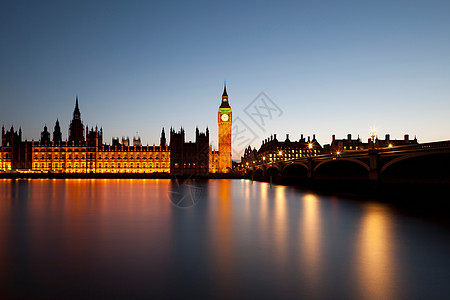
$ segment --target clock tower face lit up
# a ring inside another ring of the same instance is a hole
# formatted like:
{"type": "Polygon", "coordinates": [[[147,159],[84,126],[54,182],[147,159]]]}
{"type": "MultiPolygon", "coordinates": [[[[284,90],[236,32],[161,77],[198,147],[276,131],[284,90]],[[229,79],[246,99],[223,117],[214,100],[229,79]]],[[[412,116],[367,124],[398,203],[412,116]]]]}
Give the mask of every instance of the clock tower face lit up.
{"type": "Polygon", "coordinates": [[[225,84],[221,104],[218,113],[219,144],[219,162],[218,171],[225,173],[230,172],[232,168],[231,140],[232,113],[231,108],[229,104],[228,97],[225,84]]]}
{"type": "Polygon", "coordinates": [[[228,114],[225,113],[221,115],[221,119],[223,122],[227,122],[229,119],[228,114]]]}

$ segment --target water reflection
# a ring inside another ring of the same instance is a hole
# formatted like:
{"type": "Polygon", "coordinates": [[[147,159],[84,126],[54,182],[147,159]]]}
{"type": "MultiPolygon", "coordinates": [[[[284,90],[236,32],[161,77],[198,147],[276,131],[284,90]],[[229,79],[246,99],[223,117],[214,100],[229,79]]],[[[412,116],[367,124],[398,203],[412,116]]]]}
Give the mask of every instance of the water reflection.
{"type": "Polygon", "coordinates": [[[321,267],[323,258],[321,252],[322,252],[321,237],[321,224],[319,198],[313,194],[305,194],[302,199],[302,217],[299,219],[301,231],[300,248],[301,246],[303,256],[301,260],[303,268],[302,267],[302,272],[306,277],[308,281],[307,289],[310,289],[309,293],[316,295],[320,292],[321,286],[321,267]]]}
{"type": "Polygon", "coordinates": [[[448,231],[438,231],[432,226],[417,222],[391,210],[386,205],[370,201],[351,201],[335,197],[326,197],[292,188],[240,180],[193,181],[191,185],[201,190],[196,204],[188,208],[173,205],[174,192],[180,192],[178,183],[170,180],[115,180],[34,180],[0,181],[0,287],[4,291],[0,298],[84,298],[88,295],[97,298],[125,297],[130,298],[281,298],[400,299],[431,295],[450,298],[450,290],[445,280],[450,275],[447,267],[450,263],[448,231]]]}
{"type": "Polygon", "coordinates": [[[273,200],[275,205],[272,209],[274,215],[273,222],[272,222],[275,246],[275,256],[278,262],[277,265],[281,268],[285,268],[286,262],[287,264],[289,260],[288,253],[288,249],[287,245],[289,244],[288,240],[288,223],[289,219],[287,215],[287,200],[285,196],[286,188],[282,186],[278,186],[274,191],[274,198],[273,200]]]}
{"type": "Polygon", "coordinates": [[[394,229],[392,225],[392,217],[388,208],[381,204],[367,204],[365,208],[362,218],[356,244],[357,253],[356,254],[356,261],[357,281],[360,288],[361,297],[363,296],[367,299],[394,299],[398,298],[394,292],[394,286],[398,280],[398,274],[395,258],[394,260],[395,251],[394,247],[395,243],[393,236],[394,229]]]}
{"type": "Polygon", "coordinates": [[[219,185],[214,187],[210,195],[212,200],[218,202],[214,207],[215,212],[211,212],[211,250],[212,273],[215,279],[214,291],[222,298],[229,299],[236,297],[235,266],[234,250],[237,248],[234,243],[233,230],[233,224],[232,189],[231,180],[223,180],[219,185]]]}

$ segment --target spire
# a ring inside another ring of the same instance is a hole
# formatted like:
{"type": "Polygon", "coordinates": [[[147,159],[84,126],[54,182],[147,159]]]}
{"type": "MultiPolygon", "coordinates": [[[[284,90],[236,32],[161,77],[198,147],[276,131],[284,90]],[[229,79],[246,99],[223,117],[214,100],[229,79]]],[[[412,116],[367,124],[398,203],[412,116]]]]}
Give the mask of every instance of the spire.
{"type": "Polygon", "coordinates": [[[224,90],[222,96],[222,101],[220,107],[221,108],[230,108],[230,106],[228,102],[228,96],[226,88],[226,80],[224,83],[224,90]]]}
{"type": "Polygon", "coordinates": [[[74,117],[74,119],[80,119],[81,114],[80,113],[78,101],[78,96],[76,96],[76,101],[75,108],[73,113],[74,117]]]}
{"type": "Polygon", "coordinates": [[[224,89],[222,97],[228,97],[226,87],[226,79],[224,82],[224,89]]]}

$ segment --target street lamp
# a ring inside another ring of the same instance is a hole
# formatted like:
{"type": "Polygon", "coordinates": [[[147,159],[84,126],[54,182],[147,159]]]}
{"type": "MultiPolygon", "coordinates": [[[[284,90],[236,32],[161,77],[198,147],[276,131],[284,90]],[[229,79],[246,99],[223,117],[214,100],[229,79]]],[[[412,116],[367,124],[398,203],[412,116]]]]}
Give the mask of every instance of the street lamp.
{"type": "Polygon", "coordinates": [[[312,150],[313,146],[312,143],[308,143],[309,155],[312,156],[312,150]]]}
{"type": "Polygon", "coordinates": [[[376,132],[377,133],[375,128],[373,128],[372,130],[371,128],[370,135],[373,142],[374,142],[376,136],[376,132]]]}

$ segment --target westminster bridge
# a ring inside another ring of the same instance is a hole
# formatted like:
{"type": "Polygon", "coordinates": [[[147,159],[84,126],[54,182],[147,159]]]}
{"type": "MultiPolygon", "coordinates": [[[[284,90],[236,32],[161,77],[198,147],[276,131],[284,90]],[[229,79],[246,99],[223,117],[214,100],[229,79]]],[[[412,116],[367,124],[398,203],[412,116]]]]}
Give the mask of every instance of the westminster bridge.
{"type": "Polygon", "coordinates": [[[330,183],[347,183],[351,185],[358,183],[368,183],[372,186],[378,186],[382,184],[427,184],[448,186],[450,182],[450,141],[435,142],[412,145],[381,148],[373,148],[365,150],[351,150],[334,153],[278,161],[274,162],[258,161],[248,166],[246,172],[247,176],[256,180],[285,181],[289,180],[295,183],[311,183],[315,184],[330,183]]]}

